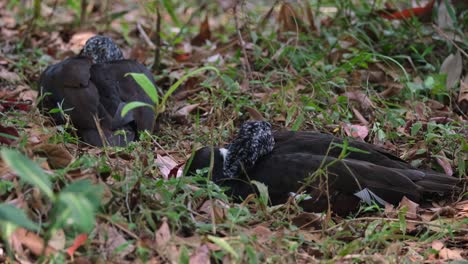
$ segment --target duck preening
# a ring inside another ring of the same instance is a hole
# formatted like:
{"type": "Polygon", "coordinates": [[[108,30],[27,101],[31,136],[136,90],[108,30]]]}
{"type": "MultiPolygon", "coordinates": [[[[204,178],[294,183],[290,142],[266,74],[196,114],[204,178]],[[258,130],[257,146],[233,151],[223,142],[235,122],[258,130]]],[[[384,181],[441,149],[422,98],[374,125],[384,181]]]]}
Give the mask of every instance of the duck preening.
{"type": "Polygon", "coordinates": [[[428,193],[448,194],[456,189],[457,179],[431,170],[417,170],[399,158],[376,146],[367,143],[354,141],[345,142],[334,136],[316,132],[272,131],[270,123],[263,121],[250,121],[242,125],[236,138],[225,148],[204,147],[196,151],[187,164],[187,175],[196,174],[199,169],[209,167],[213,160],[210,176],[215,183],[228,187],[228,194],[241,200],[257,190],[248,182],[252,180],[264,183],[268,187],[270,199],[273,205],[286,202],[290,196],[299,192],[308,194],[309,198],[304,200],[299,204],[307,211],[319,212],[326,211],[330,205],[333,212],[340,215],[346,215],[358,209],[360,202],[373,203],[380,205],[391,204],[397,205],[404,196],[418,203],[428,193]],[[344,147],[351,150],[342,152],[344,147]]]}
{"type": "Polygon", "coordinates": [[[109,145],[116,146],[123,146],[135,139],[137,132],[145,130],[152,130],[155,114],[149,107],[140,107],[129,112],[125,117],[121,118],[121,110],[128,103],[132,101],[138,101],[153,105],[152,101],[144,91],[127,73],[143,73],[155,84],[151,72],[144,66],[136,61],[124,59],[122,52],[110,38],[98,35],[89,39],[78,56],[68,58],[61,62],[50,66],[40,75],[39,88],[43,97],[38,106],[44,113],[49,113],[57,124],[65,123],[65,117],[59,112],[50,113],[50,109],[61,108],[69,116],[71,121],[76,128],[79,136],[86,143],[97,146],[103,146],[102,137],[106,140],[109,145]],[[99,123],[101,134],[95,122],[99,123]],[[120,130],[124,133],[114,133],[120,130]]]}

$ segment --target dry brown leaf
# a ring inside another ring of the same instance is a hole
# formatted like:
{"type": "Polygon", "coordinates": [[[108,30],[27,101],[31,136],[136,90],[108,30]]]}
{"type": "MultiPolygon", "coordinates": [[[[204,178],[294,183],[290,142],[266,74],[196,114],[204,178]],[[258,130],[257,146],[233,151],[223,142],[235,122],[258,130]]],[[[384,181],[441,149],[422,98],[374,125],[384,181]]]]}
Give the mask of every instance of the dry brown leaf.
{"type": "Polygon", "coordinates": [[[368,97],[368,96],[360,91],[355,91],[351,92],[346,92],[342,95],[347,96],[349,100],[352,100],[357,102],[361,104],[362,109],[366,110],[372,108],[370,107],[375,108],[375,107],[372,102],[368,97]]]}
{"type": "MultiPolygon", "coordinates": [[[[454,22],[449,13],[448,10],[447,4],[452,5],[447,1],[439,1],[439,4],[437,8],[437,24],[440,28],[445,29],[454,29],[454,22]]],[[[449,7],[453,10],[453,6],[449,7]]]]}
{"type": "Polygon", "coordinates": [[[193,104],[187,105],[181,108],[175,112],[174,116],[179,118],[183,117],[186,118],[189,114],[200,106],[200,103],[195,103],[197,104],[193,104]]]}
{"type": "Polygon", "coordinates": [[[66,238],[63,229],[58,229],[52,236],[49,241],[49,245],[56,250],[62,250],[65,248],[66,238]]]}
{"type": "Polygon", "coordinates": [[[22,85],[23,88],[18,97],[18,100],[26,102],[36,102],[38,94],[38,92],[27,87],[22,85]]]}
{"type": "Polygon", "coordinates": [[[463,251],[464,250],[460,249],[455,248],[455,249],[444,248],[439,251],[439,257],[444,260],[467,260],[461,256],[461,254],[463,251]]]}
{"type": "Polygon", "coordinates": [[[255,108],[246,106],[245,108],[248,112],[250,116],[253,120],[262,121],[260,120],[265,120],[261,113],[256,109],[255,108]]]}
{"type": "MultiPolygon", "coordinates": [[[[158,167],[160,171],[164,178],[164,179],[168,179],[172,169],[179,165],[178,164],[175,160],[168,156],[163,156],[157,153],[157,157],[155,161],[156,166],[158,167]]],[[[180,177],[183,171],[179,169],[177,173],[177,177],[180,177]]]]}
{"type": "Polygon", "coordinates": [[[352,107],[351,108],[356,117],[361,123],[362,124],[367,126],[369,123],[365,118],[356,108],[352,107]]]}
{"type": "Polygon", "coordinates": [[[258,225],[248,231],[249,235],[254,236],[255,236],[260,244],[265,244],[271,241],[274,234],[270,229],[262,225],[258,225]]]}
{"type": "Polygon", "coordinates": [[[211,38],[211,32],[209,24],[208,15],[207,17],[206,15],[204,20],[200,25],[199,34],[196,36],[191,40],[191,44],[195,46],[201,46],[205,44],[207,40],[210,40],[211,38]]]}
{"type": "Polygon", "coordinates": [[[170,243],[173,238],[170,232],[170,231],[169,227],[167,223],[167,219],[164,218],[160,227],[156,232],[156,242],[155,240],[156,249],[160,255],[165,257],[169,259],[171,263],[177,263],[177,262],[180,258],[180,249],[175,246],[174,244],[170,243]]]}
{"type": "Polygon", "coordinates": [[[304,23],[292,4],[286,2],[282,4],[277,18],[278,22],[281,26],[281,31],[284,32],[306,32],[306,29],[303,27],[304,23]]]}
{"type": "Polygon", "coordinates": [[[100,240],[104,243],[104,251],[107,256],[112,258],[121,259],[129,254],[135,250],[135,246],[127,241],[122,234],[121,234],[113,227],[106,224],[100,224],[97,228],[97,232],[100,240]],[[125,246],[122,248],[123,244],[125,246]]]}
{"type": "Polygon", "coordinates": [[[305,9],[307,16],[311,32],[316,32],[318,36],[320,32],[320,27],[319,29],[320,23],[316,23],[314,15],[312,11],[311,6],[308,2],[305,2],[304,5],[305,5],[305,9]]]}
{"type": "Polygon", "coordinates": [[[96,35],[96,33],[94,32],[88,31],[84,31],[82,32],[78,32],[73,35],[70,40],[68,44],[68,49],[72,51],[76,54],[78,54],[81,50],[82,48],[85,44],[88,39],[96,35]]]}
{"type": "Polygon", "coordinates": [[[8,70],[2,67],[0,67],[0,80],[4,80],[10,83],[16,83],[20,81],[21,79],[17,73],[8,71],[8,70]]]}
{"type": "Polygon", "coordinates": [[[63,145],[53,144],[41,144],[33,149],[34,153],[38,153],[43,154],[45,155],[49,164],[51,168],[56,169],[61,169],[66,167],[73,161],[73,157],[69,152],[63,145]]]}
{"type": "Polygon", "coordinates": [[[313,227],[317,229],[320,228],[324,219],[319,215],[314,213],[308,213],[304,212],[296,216],[291,220],[292,224],[293,224],[298,227],[301,228],[313,227]]]}
{"type": "Polygon", "coordinates": [[[227,211],[230,207],[228,205],[221,201],[216,199],[211,199],[213,200],[206,200],[200,207],[199,211],[202,212],[206,213],[209,217],[209,219],[214,219],[216,223],[223,223],[227,215],[227,211]]]}
{"type": "Polygon", "coordinates": [[[418,217],[417,212],[419,208],[419,204],[416,203],[412,201],[405,196],[404,196],[400,202],[398,208],[399,209],[405,207],[407,208],[406,217],[406,218],[413,219],[417,219],[418,217]]]}
{"type": "Polygon", "coordinates": [[[444,249],[444,244],[443,242],[439,240],[434,240],[436,241],[433,241],[431,246],[433,249],[438,251],[442,249],[443,247],[444,249]]]}
{"type": "Polygon", "coordinates": [[[466,114],[468,114],[468,73],[467,73],[464,78],[464,79],[460,81],[460,90],[457,101],[462,112],[466,114]]]}
{"type": "Polygon", "coordinates": [[[178,101],[182,100],[194,94],[198,93],[198,92],[203,90],[202,86],[197,88],[191,89],[190,90],[186,90],[178,92],[174,95],[174,98],[178,101]]]}
{"type": "Polygon", "coordinates": [[[400,91],[404,89],[404,87],[402,84],[394,82],[384,82],[386,83],[381,83],[382,86],[387,87],[384,91],[380,92],[379,95],[385,98],[387,98],[396,95],[400,93],[400,91]]]}
{"type": "Polygon", "coordinates": [[[436,158],[437,163],[443,168],[446,175],[451,176],[453,175],[453,170],[449,160],[446,158],[443,152],[440,152],[438,156],[436,158]]]}
{"type": "Polygon", "coordinates": [[[452,89],[458,82],[460,80],[463,67],[463,63],[462,58],[460,51],[458,51],[454,54],[451,54],[446,58],[442,64],[440,69],[440,73],[445,74],[447,74],[446,84],[446,88],[448,89],[452,89]]]}
{"type": "Polygon", "coordinates": [[[210,251],[207,245],[205,244],[201,245],[193,252],[194,253],[190,256],[189,263],[192,264],[209,264],[210,262],[210,251]]]}
{"type": "Polygon", "coordinates": [[[43,239],[34,233],[27,230],[23,228],[17,228],[10,238],[13,248],[18,249],[23,246],[29,249],[35,256],[40,256],[44,253],[48,255],[56,253],[56,250],[50,246],[46,246],[44,251],[44,239],[43,239]]]}
{"type": "Polygon", "coordinates": [[[360,74],[360,81],[363,82],[378,83],[382,83],[386,81],[386,77],[385,73],[381,71],[364,70],[360,70],[358,71],[360,74]]]}
{"type": "Polygon", "coordinates": [[[163,219],[162,223],[160,227],[156,232],[156,242],[155,240],[156,246],[160,249],[164,249],[168,244],[171,238],[171,234],[168,223],[167,224],[167,219],[163,219]]]}
{"type": "Polygon", "coordinates": [[[394,80],[392,81],[396,81],[400,78],[401,74],[400,75],[401,70],[395,65],[389,64],[385,64],[378,62],[377,63],[373,64],[387,75],[388,75],[394,80]]]}
{"type": "Polygon", "coordinates": [[[367,126],[358,125],[344,124],[343,128],[344,128],[346,134],[351,137],[360,139],[364,140],[367,136],[369,132],[369,130],[367,126]]]}

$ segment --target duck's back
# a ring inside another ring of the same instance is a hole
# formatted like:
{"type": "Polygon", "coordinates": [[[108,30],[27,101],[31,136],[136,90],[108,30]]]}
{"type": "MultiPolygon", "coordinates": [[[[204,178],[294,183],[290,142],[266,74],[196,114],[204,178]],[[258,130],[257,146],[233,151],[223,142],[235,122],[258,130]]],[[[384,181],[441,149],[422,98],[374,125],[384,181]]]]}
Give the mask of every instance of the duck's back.
{"type": "MultiPolygon", "coordinates": [[[[298,153],[302,152],[319,155],[326,155],[337,158],[342,153],[343,139],[327,134],[317,132],[301,131],[297,132],[293,131],[274,131],[275,147],[272,153],[298,153]]],[[[352,149],[348,149],[346,158],[360,160],[374,163],[378,165],[395,168],[410,168],[410,166],[404,161],[381,148],[371,144],[350,139],[348,142],[348,146],[355,149],[359,149],[361,151],[356,151],[352,149]]]]}
{"type": "Polygon", "coordinates": [[[113,119],[113,128],[117,129],[131,121],[135,121],[137,130],[151,130],[155,116],[155,113],[149,107],[141,107],[134,110],[128,114],[126,118],[121,118],[120,112],[125,104],[134,101],[143,102],[152,105],[154,104],[149,97],[133,78],[126,73],[144,73],[154,85],[154,80],[150,71],[141,64],[133,60],[119,60],[106,63],[94,64],[91,68],[91,81],[98,87],[101,98],[101,104],[112,113],[113,119]]]}

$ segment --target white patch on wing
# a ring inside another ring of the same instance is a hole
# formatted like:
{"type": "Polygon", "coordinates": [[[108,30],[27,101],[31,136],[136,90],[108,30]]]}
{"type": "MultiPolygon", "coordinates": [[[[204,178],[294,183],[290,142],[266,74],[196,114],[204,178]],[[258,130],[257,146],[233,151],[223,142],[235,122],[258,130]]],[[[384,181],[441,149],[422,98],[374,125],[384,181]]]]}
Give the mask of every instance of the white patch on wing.
{"type": "Polygon", "coordinates": [[[220,148],[219,151],[222,157],[223,157],[223,161],[225,162],[228,154],[229,153],[228,149],[224,148],[220,148]]]}
{"type": "Polygon", "coordinates": [[[373,202],[374,201],[378,203],[383,206],[387,204],[389,202],[387,202],[378,196],[370,190],[367,188],[365,188],[353,194],[368,204],[371,205],[373,202]]]}

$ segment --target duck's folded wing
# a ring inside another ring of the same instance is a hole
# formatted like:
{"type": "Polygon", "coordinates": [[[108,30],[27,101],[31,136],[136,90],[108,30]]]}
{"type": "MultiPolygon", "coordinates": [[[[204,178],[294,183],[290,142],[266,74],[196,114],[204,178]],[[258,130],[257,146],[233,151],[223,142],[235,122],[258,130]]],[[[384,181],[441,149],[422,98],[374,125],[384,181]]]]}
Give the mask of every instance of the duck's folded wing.
{"type": "MultiPolygon", "coordinates": [[[[57,64],[48,67],[41,75],[39,83],[39,87],[41,92],[44,97],[39,106],[45,113],[54,108],[58,108],[60,104],[62,108],[70,117],[72,122],[78,129],[83,128],[95,128],[94,116],[98,114],[99,96],[97,89],[94,84],[90,81],[90,74],[91,62],[86,58],[78,57],[74,57],[65,60],[57,64]]],[[[64,118],[60,113],[56,113],[51,115],[57,123],[64,123],[64,118]]]]}
{"type": "MultiPolygon", "coordinates": [[[[274,133],[275,143],[275,153],[291,153],[304,152],[317,155],[327,155],[336,158],[341,154],[342,150],[343,140],[332,135],[317,132],[303,131],[296,132],[294,131],[277,131],[274,133]]],[[[348,145],[350,148],[347,152],[347,158],[366,161],[387,167],[402,168],[410,168],[409,164],[385,150],[377,146],[363,142],[352,140],[348,140],[348,145]],[[360,151],[355,151],[356,148],[360,151]]]]}
{"type": "MultiPolygon", "coordinates": [[[[279,154],[275,153],[259,160],[255,167],[248,172],[248,178],[265,183],[268,187],[273,202],[284,202],[290,192],[296,192],[301,189],[306,190],[314,200],[328,195],[337,196],[341,195],[350,196],[354,195],[367,202],[387,203],[396,204],[405,196],[414,201],[419,201],[423,193],[428,192],[446,193],[456,188],[457,179],[433,172],[427,172],[410,169],[400,169],[381,166],[363,161],[347,159],[343,160],[307,153],[295,153],[279,154]]],[[[337,197],[331,197],[333,201],[337,197]]]]}
{"type": "Polygon", "coordinates": [[[113,122],[114,130],[125,125],[132,121],[136,123],[137,130],[151,130],[155,116],[153,110],[147,107],[142,107],[135,109],[130,112],[123,119],[119,113],[125,104],[134,101],[143,102],[152,105],[154,105],[149,97],[139,85],[135,81],[131,76],[125,75],[128,73],[143,73],[154,83],[154,79],[148,69],[136,61],[130,60],[120,60],[107,63],[93,65],[91,71],[91,79],[99,88],[100,95],[104,98],[100,101],[109,111],[113,117],[113,122]]]}

